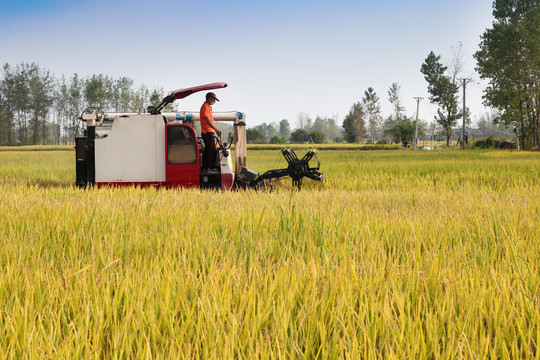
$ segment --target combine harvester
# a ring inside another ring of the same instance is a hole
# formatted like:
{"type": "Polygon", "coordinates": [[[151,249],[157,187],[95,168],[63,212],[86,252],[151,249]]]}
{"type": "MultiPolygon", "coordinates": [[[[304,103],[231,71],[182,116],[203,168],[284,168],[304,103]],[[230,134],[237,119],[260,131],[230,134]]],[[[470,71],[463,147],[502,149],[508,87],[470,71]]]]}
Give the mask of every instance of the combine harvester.
{"type": "Polygon", "coordinates": [[[182,187],[230,190],[237,188],[264,188],[270,181],[290,176],[294,187],[300,189],[304,176],[321,182],[320,163],[315,167],[310,167],[309,162],[314,156],[318,158],[316,152],[311,150],[300,160],[292,149],[283,149],[282,153],[288,163],[288,168],[267,171],[261,175],[246,168],[247,157],[246,144],[246,115],[240,112],[214,112],[214,121],[228,121],[234,123],[235,166],[234,171],[230,154],[230,144],[224,143],[217,136],[219,169],[218,173],[202,173],[202,160],[203,142],[198,138],[193,125],[195,121],[200,121],[199,114],[195,112],[162,113],[163,108],[175,100],[184,98],[196,92],[227,87],[227,83],[213,83],[190,88],[176,90],[162,100],[158,106],[149,106],[146,113],[107,113],[95,108],[87,108],[80,117],[86,123],[85,136],[76,138],[76,185],[83,188],[90,186],[128,186],[168,188],[182,187]]]}

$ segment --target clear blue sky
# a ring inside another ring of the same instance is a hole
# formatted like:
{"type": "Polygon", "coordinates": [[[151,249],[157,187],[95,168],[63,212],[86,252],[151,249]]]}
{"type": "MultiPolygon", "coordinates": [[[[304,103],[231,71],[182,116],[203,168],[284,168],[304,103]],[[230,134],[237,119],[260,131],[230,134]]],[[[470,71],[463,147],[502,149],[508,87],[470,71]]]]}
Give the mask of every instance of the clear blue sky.
{"type": "MultiPolygon", "coordinates": [[[[102,73],[114,77],[126,76],[134,79],[137,85],[162,86],[166,91],[218,81],[228,82],[228,88],[217,91],[221,102],[214,105],[214,111],[238,110],[247,113],[249,125],[279,121],[285,117],[295,126],[298,113],[305,112],[313,119],[317,116],[337,116],[340,124],[353,103],[360,101],[366,88],[373,87],[381,99],[383,117],[391,112],[387,91],[394,81],[401,85],[401,100],[409,116],[414,116],[416,111],[414,96],[425,97],[420,106],[420,118],[431,122],[436,108],[428,102],[427,84],[418,70],[431,50],[449,62],[452,48],[462,42],[467,66],[465,75],[472,75],[476,81],[467,88],[467,103],[474,119],[485,111],[481,103],[481,93],[484,86],[474,72],[475,62],[471,55],[479,48],[480,36],[492,21],[492,0],[356,0],[286,0],[259,1],[197,0],[130,0],[47,1],[0,0],[0,64],[36,63],[60,77],[63,73],[68,78],[74,73],[84,76],[102,73]]],[[[177,103],[182,110],[198,110],[205,94],[197,94],[177,103]]]]}

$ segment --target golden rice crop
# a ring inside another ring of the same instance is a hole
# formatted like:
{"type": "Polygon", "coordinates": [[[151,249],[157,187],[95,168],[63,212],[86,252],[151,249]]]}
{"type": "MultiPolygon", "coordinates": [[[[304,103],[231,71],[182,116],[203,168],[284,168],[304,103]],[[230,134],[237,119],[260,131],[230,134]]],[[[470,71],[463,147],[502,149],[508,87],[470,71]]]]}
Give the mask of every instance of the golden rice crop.
{"type": "MultiPolygon", "coordinates": [[[[540,156],[536,153],[491,151],[456,152],[364,151],[320,151],[324,185],[307,183],[300,193],[281,186],[275,192],[117,189],[74,189],[74,151],[0,152],[0,352],[7,358],[359,358],[539,358],[540,335],[540,202],[540,156]]],[[[250,151],[248,167],[261,171],[286,165],[277,151],[250,151]]]]}

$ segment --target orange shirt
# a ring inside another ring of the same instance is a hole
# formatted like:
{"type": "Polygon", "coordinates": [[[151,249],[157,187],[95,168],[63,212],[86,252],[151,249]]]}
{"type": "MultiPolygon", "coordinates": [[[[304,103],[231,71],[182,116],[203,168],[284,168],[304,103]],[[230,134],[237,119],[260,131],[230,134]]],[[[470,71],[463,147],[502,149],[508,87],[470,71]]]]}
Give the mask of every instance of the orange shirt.
{"type": "Polygon", "coordinates": [[[201,132],[204,133],[212,133],[216,131],[213,128],[208,125],[204,119],[204,117],[208,117],[213,125],[215,125],[211,106],[205,101],[201,107],[200,112],[200,116],[201,132]]]}

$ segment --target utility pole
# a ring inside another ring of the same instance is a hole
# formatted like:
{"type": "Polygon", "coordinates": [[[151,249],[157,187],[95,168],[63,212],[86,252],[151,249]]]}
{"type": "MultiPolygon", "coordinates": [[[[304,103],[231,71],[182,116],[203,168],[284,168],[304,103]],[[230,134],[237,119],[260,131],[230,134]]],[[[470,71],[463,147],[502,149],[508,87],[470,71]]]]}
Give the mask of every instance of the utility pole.
{"type": "Polygon", "coordinates": [[[418,138],[418,125],[419,109],[419,105],[420,101],[424,98],[420,97],[414,97],[414,98],[417,102],[416,122],[415,131],[414,146],[414,150],[417,150],[418,138]]]}
{"type": "Polygon", "coordinates": [[[430,146],[430,150],[434,150],[434,135],[435,129],[435,125],[433,122],[432,129],[431,142],[430,146]]]}
{"type": "Polygon", "coordinates": [[[465,149],[465,139],[466,119],[466,87],[467,83],[472,80],[469,78],[464,78],[460,80],[462,80],[463,92],[463,112],[462,110],[463,115],[462,132],[461,136],[462,144],[462,149],[465,149]]]}

